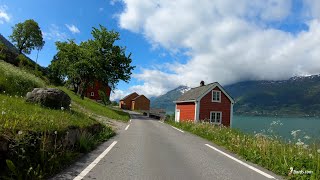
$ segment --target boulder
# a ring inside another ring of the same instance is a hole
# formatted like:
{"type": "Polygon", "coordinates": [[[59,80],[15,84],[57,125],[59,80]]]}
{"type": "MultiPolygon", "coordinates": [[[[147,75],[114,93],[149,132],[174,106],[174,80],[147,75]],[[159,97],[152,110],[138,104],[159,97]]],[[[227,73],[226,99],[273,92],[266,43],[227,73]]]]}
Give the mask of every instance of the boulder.
{"type": "Polygon", "coordinates": [[[26,100],[27,102],[38,103],[46,107],[56,109],[69,109],[69,106],[71,102],[71,98],[64,92],[59,89],[53,88],[35,88],[32,92],[28,92],[26,96],[26,100]]]}

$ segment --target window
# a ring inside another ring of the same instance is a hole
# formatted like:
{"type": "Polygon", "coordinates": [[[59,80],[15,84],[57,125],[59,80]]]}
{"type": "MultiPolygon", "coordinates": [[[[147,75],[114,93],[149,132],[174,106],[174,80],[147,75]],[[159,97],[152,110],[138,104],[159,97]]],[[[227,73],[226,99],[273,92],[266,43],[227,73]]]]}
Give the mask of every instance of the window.
{"type": "Polygon", "coordinates": [[[212,93],[212,102],[221,102],[221,91],[213,90],[212,93]]]}
{"type": "Polygon", "coordinates": [[[222,112],[210,112],[210,123],[212,123],[221,124],[222,118],[222,112]]]}
{"type": "Polygon", "coordinates": [[[90,92],[92,93],[89,95],[94,96],[94,92],[90,92]]]}

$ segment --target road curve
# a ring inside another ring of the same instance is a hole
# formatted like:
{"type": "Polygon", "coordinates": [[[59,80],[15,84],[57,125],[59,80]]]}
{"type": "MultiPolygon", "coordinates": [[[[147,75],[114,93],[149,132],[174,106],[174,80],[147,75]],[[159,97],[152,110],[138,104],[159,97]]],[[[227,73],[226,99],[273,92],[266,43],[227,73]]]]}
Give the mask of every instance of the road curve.
{"type": "Polygon", "coordinates": [[[55,177],[54,179],[75,179],[96,180],[113,179],[117,180],[122,179],[160,179],[183,179],[202,180],[200,179],[237,180],[251,180],[276,179],[281,178],[262,168],[247,162],[240,161],[233,155],[225,152],[219,147],[206,140],[172,127],[159,121],[150,119],[140,115],[132,114],[132,118],[130,125],[126,126],[121,133],[106,144],[102,145],[103,148],[92,153],[91,157],[83,159],[81,165],[70,167],[69,170],[55,177]],[[102,157],[101,156],[109,146],[108,152],[102,157]],[[96,157],[100,155],[100,159],[96,157]]]}

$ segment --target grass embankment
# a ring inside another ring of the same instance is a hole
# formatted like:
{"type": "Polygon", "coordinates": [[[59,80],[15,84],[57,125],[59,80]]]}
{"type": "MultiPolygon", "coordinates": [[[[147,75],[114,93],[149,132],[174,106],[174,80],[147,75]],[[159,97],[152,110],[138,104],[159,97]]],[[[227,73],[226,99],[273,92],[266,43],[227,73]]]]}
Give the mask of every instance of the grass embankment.
{"type": "Polygon", "coordinates": [[[6,91],[5,92],[6,94],[22,96],[27,95],[25,94],[33,89],[33,88],[38,87],[43,87],[45,86],[45,82],[41,79],[32,74],[31,74],[26,71],[16,67],[1,60],[0,61],[0,92],[6,91]]]}
{"type": "Polygon", "coordinates": [[[115,120],[119,120],[124,122],[128,122],[130,119],[130,115],[127,113],[120,110],[117,110],[110,107],[107,107],[101,104],[87,98],[83,98],[85,99],[83,100],[73,92],[64,87],[58,87],[65,92],[71,97],[72,101],[84,108],[88,111],[92,113],[110,118],[115,120]]]}
{"type": "Polygon", "coordinates": [[[277,174],[285,177],[289,179],[312,179],[316,180],[320,179],[320,147],[314,144],[312,145],[306,145],[298,139],[297,143],[288,144],[276,139],[269,138],[260,134],[254,135],[245,134],[237,130],[219,126],[214,126],[207,123],[177,123],[173,121],[167,121],[167,123],[184,130],[192,133],[215,143],[240,156],[246,160],[255,163],[272,171],[277,174]],[[291,167],[298,171],[312,171],[312,174],[297,175],[299,174],[288,175],[291,167]]]}
{"type": "MultiPolygon", "coordinates": [[[[43,87],[47,85],[40,79],[31,74],[4,62],[0,61],[0,135],[0,179],[43,179],[53,174],[58,171],[66,165],[71,163],[79,154],[87,152],[95,148],[98,144],[114,135],[114,131],[110,127],[106,127],[83,113],[72,110],[52,110],[38,105],[25,102],[24,97],[26,93],[36,87],[43,87]]],[[[102,111],[106,109],[106,108],[100,110],[102,111]]]]}

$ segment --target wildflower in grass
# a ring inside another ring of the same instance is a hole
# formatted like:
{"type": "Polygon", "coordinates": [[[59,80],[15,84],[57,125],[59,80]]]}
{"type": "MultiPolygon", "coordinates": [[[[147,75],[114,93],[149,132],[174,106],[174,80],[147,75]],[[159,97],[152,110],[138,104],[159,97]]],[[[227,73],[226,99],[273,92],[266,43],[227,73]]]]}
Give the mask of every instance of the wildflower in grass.
{"type": "Polygon", "coordinates": [[[320,149],[319,149],[317,151],[320,155],[320,149]]]}
{"type": "Polygon", "coordinates": [[[64,110],[64,107],[61,107],[61,110],[64,110]]]}
{"type": "Polygon", "coordinates": [[[7,113],[4,111],[2,111],[2,115],[5,115],[7,113]]]}
{"type": "Polygon", "coordinates": [[[20,130],[19,132],[18,130],[18,135],[20,135],[24,133],[20,130]]]}
{"type": "Polygon", "coordinates": [[[309,158],[313,158],[313,155],[311,154],[309,154],[309,158]]]}
{"type": "Polygon", "coordinates": [[[302,130],[293,130],[292,132],[291,130],[291,134],[295,139],[296,137],[299,131],[300,132],[302,130]]]}
{"type": "Polygon", "coordinates": [[[304,145],[304,141],[303,143],[299,138],[298,141],[296,144],[297,146],[301,146],[304,145]]]}
{"type": "Polygon", "coordinates": [[[53,133],[57,135],[57,131],[56,131],[53,133]]]}
{"type": "Polygon", "coordinates": [[[304,144],[303,147],[304,149],[308,149],[308,145],[306,144],[304,144]]]}
{"type": "Polygon", "coordinates": [[[306,136],[303,137],[306,139],[310,139],[310,137],[306,135],[306,136]]]}

